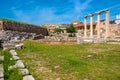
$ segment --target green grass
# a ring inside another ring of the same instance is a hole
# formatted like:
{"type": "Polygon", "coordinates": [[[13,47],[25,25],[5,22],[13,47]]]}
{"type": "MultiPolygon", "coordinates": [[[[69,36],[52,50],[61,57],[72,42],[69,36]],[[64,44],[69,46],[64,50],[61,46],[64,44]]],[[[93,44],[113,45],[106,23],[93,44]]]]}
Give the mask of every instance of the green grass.
{"type": "Polygon", "coordinates": [[[22,77],[17,68],[11,69],[9,71],[9,66],[11,66],[15,64],[15,60],[13,59],[11,53],[10,55],[9,51],[2,51],[2,49],[0,49],[0,55],[3,55],[4,57],[4,61],[0,62],[3,64],[4,68],[4,80],[22,80],[22,77]]]}
{"type": "Polygon", "coordinates": [[[114,40],[110,40],[108,41],[106,42],[120,42],[120,41],[114,40]]]}
{"type": "MultiPolygon", "coordinates": [[[[15,20],[11,20],[7,18],[0,18],[0,20],[1,20],[5,22],[15,23],[23,25],[27,25],[29,25],[28,24],[28,23],[24,22],[17,21],[15,20]]],[[[34,26],[40,27],[42,27],[37,25],[31,24],[29,24],[34,26]]]]}
{"type": "Polygon", "coordinates": [[[103,43],[97,44],[90,44],[72,45],[67,45],[63,44],[55,45],[47,44],[38,42],[28,41],[23,42],[25,43],[26,48],[22,50],[18,50],[19,56],[21,57],[25,64],[28,68],[35,78],[37,80],[46,80],[44,79],[52,80],[56,80],[54,79],[59,78],[62,80],[82,80],[86,79],[91,80],[120,80],[120,45],[116,45],[103,43]]]}

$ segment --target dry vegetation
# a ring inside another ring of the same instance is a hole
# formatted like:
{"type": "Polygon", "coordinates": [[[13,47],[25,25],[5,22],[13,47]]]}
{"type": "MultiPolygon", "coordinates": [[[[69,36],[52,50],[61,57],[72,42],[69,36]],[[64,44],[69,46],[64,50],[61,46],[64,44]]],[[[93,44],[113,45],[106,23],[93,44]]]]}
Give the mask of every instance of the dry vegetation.
{"type": "Polygon", "coordinates": [[[120,61],[119,63],[120,57],[120,45],[112,45],[104,43],[98,44],[90,44],[72,45],[67,45],[63,44],[57,45],[53,45],[37,42],[29,41],[25,41],[26,48],[22,50],[18,50],[19,55],[22,59],[26,65],[29,69],[31,73],[36,79],[37,80],[119,80],[120,78],[120,61]]]}

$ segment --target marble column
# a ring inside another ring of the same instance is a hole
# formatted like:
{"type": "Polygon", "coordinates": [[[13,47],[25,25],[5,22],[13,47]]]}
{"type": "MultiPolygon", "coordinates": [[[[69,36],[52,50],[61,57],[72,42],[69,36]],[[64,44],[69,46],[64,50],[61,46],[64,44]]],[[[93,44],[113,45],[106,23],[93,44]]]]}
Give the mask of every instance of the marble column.
{"type": "Polygon", "coordinates": [[[93,23],[92,18],[93,20],[93,15],[91,13],[90,18],[90,38],[93,38],[93,23]]]}
{"type": "Polygon", "coordinates": [[[109,10],[107,10],[106,13],[106,28],[105,26],[106,29],[105,38],[108,38],[109,36],[109,10]]]}
{"type": "Polygon", "coordinates": [[[100,38],[100,13],[97,13],[98,18],[97,25],[97,38],[100,38]]]}
{"type": "Polygon", "coordinates": [[[86,39],[87,35],[87,19],[86,21],[87,17],[84,17],[84,36],[86,39]]]}

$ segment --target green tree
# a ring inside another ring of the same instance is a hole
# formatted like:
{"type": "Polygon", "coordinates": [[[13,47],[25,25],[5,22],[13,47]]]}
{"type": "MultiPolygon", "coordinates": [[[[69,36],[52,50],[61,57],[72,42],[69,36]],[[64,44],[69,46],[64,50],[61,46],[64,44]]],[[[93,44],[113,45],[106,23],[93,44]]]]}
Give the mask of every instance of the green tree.
{"type": "Polygon", "coordinates": [[[59,33],[59,32],[63,32],[63,30],[59,28],[55,28],[54,31],[54,32],[59,33]]]}
{"type": "Polygon", "coordinates": [[[76,29],[73,25],[72,23],[70,26],[66,28],[67,33],[75,33],[76,31],[76,29]]]}

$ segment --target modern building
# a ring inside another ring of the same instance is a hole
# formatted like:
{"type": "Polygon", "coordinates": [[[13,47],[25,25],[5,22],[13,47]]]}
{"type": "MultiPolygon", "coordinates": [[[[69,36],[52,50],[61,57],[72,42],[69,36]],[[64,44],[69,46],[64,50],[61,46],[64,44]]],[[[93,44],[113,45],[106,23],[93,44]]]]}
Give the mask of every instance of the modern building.
{"type": "Polygon", "coordinates": [[[65,28],[67,27],[71,24],[44,24],[43,27],[48,28],[46,29],[50,32],[48,33],[54,33],[55,28],[58,28],[63,30],[67,29],[65,28]]]}
{"type": "Polygon", "coordinates": [[[116,21],[115,19],[116,24],[119,24],[120,26],[120,14],[116,15],[116,21]]]}

